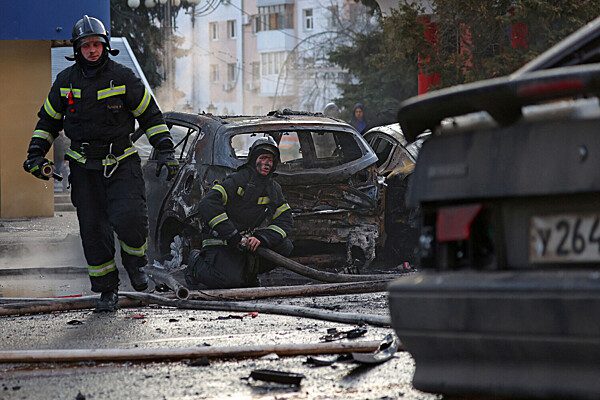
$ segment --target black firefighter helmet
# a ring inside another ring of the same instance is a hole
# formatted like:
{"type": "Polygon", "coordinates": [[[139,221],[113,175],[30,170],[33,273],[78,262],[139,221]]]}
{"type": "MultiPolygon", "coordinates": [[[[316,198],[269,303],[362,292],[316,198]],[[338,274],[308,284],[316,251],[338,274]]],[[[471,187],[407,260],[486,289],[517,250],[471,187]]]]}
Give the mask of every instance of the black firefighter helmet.
{"type": "Polygon", "coordinates": [[[276,142],[271,136],[265,136],[257,139],[251,146],[249,150],[248,159],[248,164],[254,166],[259,155],[264,154],[273,154],[273,171],[275,170],[280,160],[280,152],[276,142]]]}
{"type": "Polygon", "coordinates": [[[81,39],[92,36],[96,36],[100,37],[100,41],[103,42],[107,50],[111,55],[116,56],[120,51],[116,49],[111,49],[108,33],[103,23],[98,19],[94,17],[89,17],[88,15],[84,15],[81,19],[77,21],[73,27],[71,40],[75,54],[77,54],[81,45],[81,39]]]}

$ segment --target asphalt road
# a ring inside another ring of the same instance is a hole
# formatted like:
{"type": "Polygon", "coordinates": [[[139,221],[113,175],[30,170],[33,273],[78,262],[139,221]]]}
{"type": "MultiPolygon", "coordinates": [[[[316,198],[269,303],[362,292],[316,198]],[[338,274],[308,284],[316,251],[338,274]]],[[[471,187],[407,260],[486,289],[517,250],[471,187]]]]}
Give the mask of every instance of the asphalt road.
{"type": "MultiPolygon", "coordinates": [[[[314,367],[305,364],[307,356],[281,357],[268,356],[256,359],[230,360],[210,360],[208,365],[194,366],[187,360],[168,362],[133,362],[50,364],[0,364],[0,399],[9,399],[241,399],[435,399],[435,395],[421,393],[412,388],[413,361],[407,353],[397,353],[390,361],[376,366],[363,366],[353,362],[336,362],[332,366],[314,367]],[[302,384],[297,387],[243,380],[254,370],[264,368],[305,374],[302,384]]],[[[47,349],[150,348],[166,348],[276,344],[319,343],[329,328],[348,330],[355,326],[303,318],[260,314],[256,317],[234,318],[246,313],[214,312],[148,307],[136,309],[123,309],[111,314],[97,314],[87,310],[38,315],[0,318],[1,332],[0,350],[47,349]]],[[[358,295],[272,300],[281,303],[351,312],[386,314],[386,293],[358,295]]],[[[382,340],[392,329],[369,327],[365,336],[351,340],[382,340]]]]}
{"type": "MultiPolygon", "coordinates": [[[[191,366],[191,360],[156,362],[88,362],[64,364],[14,364],[0,363],[0,399],[115,399],[433,399],[439,396],[418,392],[410,386],[415,364],[408,353],[397,353],[390,361],[376,366],[365,367],[353,362],[336,362],[330,366],[316,368],[305,364],[306,356],[247,359],[210,360],[208,365],[191,366]],[[305,374],[300,387],[278,385],[244,380],[254,370],[264,368],[305,374]]],[[[273,344],[298,344],[319,343],[330,327],[348,331],[356,326],[304,318],[259,314],[256,318],[238,318],[246,313],[200,311],[153,307],[135,309],[123,309],[111,314],[95,314],[90,310],[12,317],[0,317],[0,351],[40,349],[121,349],[144,348],[153,349],[273,344]]],[[[0,299],[8,297],[48,297],[90,294],[89,283],[79,241],[75,213],[63,213],[51,218],[5,221],[0,222],[0,299]]],[[[320,297],[275,299],[270,302],[346,312],[387,315],[387,293],[320,297]]],[[[353,340],[382,340],[392,329],[369,327],[365,336],[353,340]]],[[[265,284],[276,284],[287,277],[265,276],[265,284]]],[[[122,275],[121,290],[130,290],[126,276],[122,275]]]]}

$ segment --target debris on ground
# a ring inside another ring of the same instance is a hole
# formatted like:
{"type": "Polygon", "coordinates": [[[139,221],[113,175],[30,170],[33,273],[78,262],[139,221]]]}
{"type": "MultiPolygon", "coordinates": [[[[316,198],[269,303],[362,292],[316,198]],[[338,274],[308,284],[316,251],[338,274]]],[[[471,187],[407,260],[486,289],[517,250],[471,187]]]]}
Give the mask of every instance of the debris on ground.
{"type": "Polygon", "coordinates": [[[373,353],[352,353],[352,358],[353,360],[363,364],[378,364],[382,363],[391,359],[398,350],[400,346],[400,343],[397,337],[393,334],[388,334],[384,339],[381,344],[378,350],[373,353]]]}
{"type": "Polygon", "coordinates": [[[324,342],[328,342],[345,339],[352,339],[360,337],[365,335],[368,331],[366,327],[361,326],[359,327],[345,331],[340,331],[336,328],[331,328],[327,330],[327,335],[320,337],[320,340],[324,342]]]}
{"type": "Polygon", "coordinates": [[[318,357],[308,356],[304,363],[313,367],[332,366],[335,362],[339,360],[339,356],[333,357],[318,357]]]}
{"type": "Polygon", "coordinates": [[[207,357],[201,357],[199,358],[198,358],[189,362],[188,364],[189,366],[198,367],[210,366],[210,363],[207,357]]]}
{"type": "Polygon", "coordinates": [[[306,377],[302,374],[290,372],[273,370],[267,369],[258,369],[252,371],[250,375],[247,379],[251,380],[255,380],[269,382],[282,384],[298,386],[300,385],[302,380],[306,377]]]}

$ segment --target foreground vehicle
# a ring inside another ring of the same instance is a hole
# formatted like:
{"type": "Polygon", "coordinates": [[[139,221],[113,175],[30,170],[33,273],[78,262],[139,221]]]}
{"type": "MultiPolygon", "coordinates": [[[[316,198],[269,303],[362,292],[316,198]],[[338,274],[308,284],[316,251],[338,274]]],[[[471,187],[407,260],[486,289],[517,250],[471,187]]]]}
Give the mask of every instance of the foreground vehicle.
{"type": "Polygon", "coordinates": [[[412,135],[430,128],[436,133],[425,143],[418,159],[409,196],[410,204],[422,207],[422,226],[418,244],[423,273],[398,280],[390,289],[390,307],[394,328],[416,362],[413,386],[424,391],[451,394],[473,394],[533,398],[598,398],[600,394],[600,323],[597,317],[600,307],[600,143],[597,132],[600,121],[600,67],[596,42],[600,36],[599,19],[511,76],[442,90],[405,102],[399,113],[401,128],[412,135]]]}
{"type": "Polygon", "coordinates": [[[165,118],[176,143],[176,151],[181,164],[180,171],[173,182],[165,183],[155,176],[155,154],[151,154],[144,168],[152,237],[152,256],[163,260],[169,257],[171,244],[178,235],[183,237],[185,255],[190,248],[200,248],[200,243],[195,243],[200,225],[195,207],[206,191],[245,162],[249,147],[259,137],[270,135],[279,143],[282,161],[277,170],[277,179],[294,214],[295,224],[292,239],[295,245],[294,256],[311,256],[311,263],[339,261],[356,263],[366,267],[374,258],[381,232],[380,201],[381,194],[375,167],[376,156],[363,139],[348,124],[318,115],[286,111],[258,117],[225,117],[180,113],[166,113],[165,118]]]}

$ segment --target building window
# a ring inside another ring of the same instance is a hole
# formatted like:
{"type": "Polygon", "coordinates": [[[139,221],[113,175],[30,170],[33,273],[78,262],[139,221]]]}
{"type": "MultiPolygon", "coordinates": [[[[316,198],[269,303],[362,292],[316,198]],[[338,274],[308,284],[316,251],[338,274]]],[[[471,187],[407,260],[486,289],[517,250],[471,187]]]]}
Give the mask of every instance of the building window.
{"type": "Polygon", "coordinates": [[[256,26],[256,31],[262,31],[286,29],[294,29],[293,19],[294,13],[293,4],[281,4],[279,5],[258,7],[258,12],[256,26]]]}
{"type": "Polygon", "coordinates": [[[218,23],[216,22],[212,22],[210,23],[209,24],[209,35],[211,40],[218,40],[218,23]]]}
{"type": "Polygon", "coordinates": [[[279,74],[284,65],[287,58],[287,52],[282,51],[280,52],[273,52],[261,53],[261,76],[274,75],[279,74]]]}
{"type": "Polygon", "coordinates": [[[236,38],[236,21],[234,20],[228,20],[227,22],[227,26],[228,38],[232,39],[236,38]]]}
{"type": "Polygon", "coordinates": [[[304,30],[313,30],[313,9],[304,9],[303,12],[304,30]]]}
{"type": "Polygon", "coordinates": [[[231,83],[232,82],[236,81],[236,64],[234,63],[228,63],[227,66],[227,81],[231,83]]]}
{"type": "Polygon", "coordinates": [[[219,80],[219,67],[217,64],[214,64],[210,65],[210,78],[211,82],[218,82],[219,80]]]}

